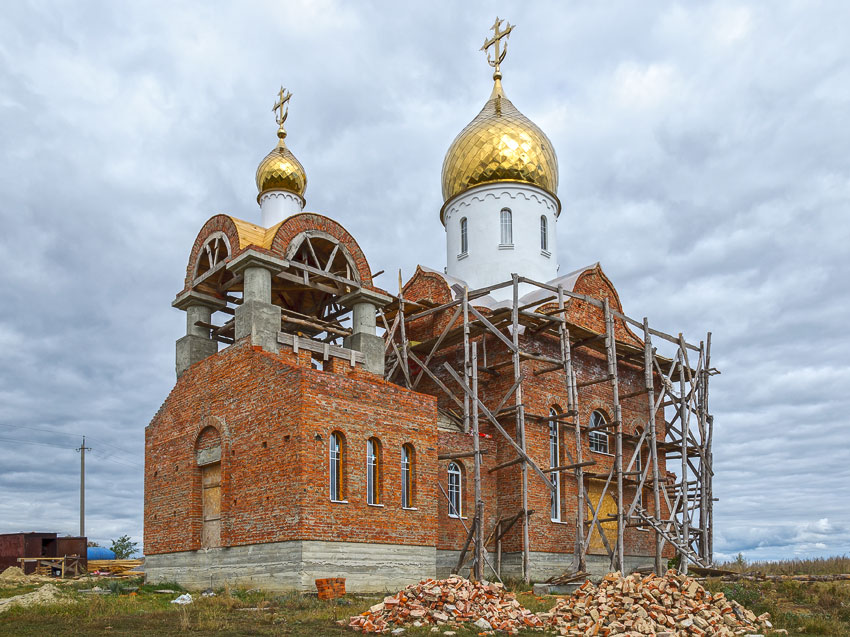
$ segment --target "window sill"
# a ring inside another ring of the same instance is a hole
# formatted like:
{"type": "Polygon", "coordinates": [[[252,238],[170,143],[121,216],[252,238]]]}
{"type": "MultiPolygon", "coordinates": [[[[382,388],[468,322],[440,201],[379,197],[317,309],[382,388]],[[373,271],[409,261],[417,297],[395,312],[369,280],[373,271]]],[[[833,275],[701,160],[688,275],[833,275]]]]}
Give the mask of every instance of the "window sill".
{"type": "Polygon", "coordinates": [[[469,252],[463,252],[457,255],[457,260],[461,260],[466,258],[469,256],[468,253],[469,252]]]}
{"type": "Polygon", "coordinates": [[[543,249],[541,249],[541,255],[542,255],[547,258],[550,258],[551,256],[551,252],[547,250],[543,249]]]}
{"type": "Polygon", "coordinates": [[[350,503],[346,500],[338,500],[330,499],[331,504],[332,503],[339,504],[347,504],[350,503]]]}
{"type": "Polygon", "coordinates": [[[449,518],[452,519],[468,520],[467,516],[448,515],[449,518]]]}
{"type": "Polygon", "coordinates": [[[559,520],[551,519],[550,517],[550,522],[554,524],[564,525],[567,526],[573,526],[573,524],[563,520],[559,520]]]}
{"type": "Polygon", "coordinates": [[[384,508],[386,506],[383,504],[367,503],[367,506],[380,508],[384,508]]]}
{"type": "Polygon", "coordinates": [[[499,250],[513,250],[514,248],[514,244],[499,244],[498,247],[499,250]]]}
{"type": "Polygon", "coordinates": [[[613,457],[614,457],[614,454],[608,452],[604,452],[592,450],[590,450],[590,453],[593,453],[606,456],[613,457]]]}
{"type": "Polygon", "coordinates": [[[420,510],[416,507],[402,507],[402,510],[409,511],[417,511],[420,510]]]}

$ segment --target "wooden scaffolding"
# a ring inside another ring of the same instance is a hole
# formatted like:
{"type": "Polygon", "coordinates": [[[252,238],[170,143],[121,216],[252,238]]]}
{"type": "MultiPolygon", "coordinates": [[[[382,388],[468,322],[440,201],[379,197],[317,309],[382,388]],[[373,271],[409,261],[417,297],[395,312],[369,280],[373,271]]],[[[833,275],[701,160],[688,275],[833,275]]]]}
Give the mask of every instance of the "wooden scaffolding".
{"type": "Polygon", "coordinates": [[[650,327],[647,318],[638,321],[611,308],[609,302],[515,275],[511,280],[476,290],[456,290],[456,300],[439,305],[424,300],[406,301],[402,292],[380,313],[386,333],[386,379],[416,390],[423,378],[429,378],[450,401],[449,415],[464,432],[471,432],[472,450],[438,456],[441,461],[470,456],[474,463],[474,517],[466,529],[467,537],[455,570],[460,573],[472,545],[472,576],[483,579],[485,562],[498,577],[501,561],[500,540],[518,521],[522,527],[522,577],[529,580],[529,479],[540,480],[554,493],[556,488],[552,474],[573,475],[577,492],[576,536],[573,569],[584,572],[593,529],[597,529],[614,570],[625,570],[624,532],[629,525],[652,529],[655,535],[655,570],[665,572],[664,546],[671,545],[679,557],[679,569],[686,573],[689,563],[707,567],[712,561],[712,440],[713,420],[708,411],[708,380],[716,371],[710,367],[710,333],[697,345],[650,327]],[[486,537],[478,424],[482,418],[491,424],[517,456],[489,469],[492,474],[519,463],[521,470],[521,508],[512,515],[499,518],[486,537]],[[575,454],[565,445],[567,465],[543,468],[526,452],[526,421],[549,421],[553,418],[575,434],[575,454]],[[554,415],[529,413],[523,401],[523,385],[540,375],[563,373],[567,410],[554,415]],[[611,384],[613,421],[601,425],[579,422],[579,390],[600,383],[611,384]],[[603,428],[615,440],[614,463],[608,472],[593,473],[595,462],[582,458],[582,435],[603,428]],[[479,393],[478,372],[493,373],[505,367],[512,367],[513,385],[488,407],[479,393]],[[604,315],[604,333],[597,333],[569,321],[566,304],[571,298],[592,305],[604,315]],[[582,347],[601,353],[607,362],[604,376],[577,381],[572,355],[582,347]],[[645,395],[648,417],[639,435],[623,432],[621,401],[645,395]],[[420,320],[447,316],[451,318],[438,335],[418,343],[407,338],[420,320]],[[512,289],[511,304],[486,313],[475,307],[474,300],[508,287],[512,289]],[[643,389],[621,395],[619,372],[626,365],[643,369],[643,389]],[[558,356],[544,355],[530,351],[520,333],[557,339],[558,356]],[[615,338],[616,318],[638,331],[644,343],[642,348],[615,338]],[[660,473],[659,454],[663,454],[667,462],[680,461],[676,483],[660,473]],[[590,497],[587,480],[605,481],[599,498],[590,497]],[[616,500],[616,514],[601,517],[605,497],[616,500]],[[522,284],[532,289],[534,302],[521,304],[519,291],[522,284]],[[616,522],[616,542],[609,542],[601,524],[616,522]],[[484,335],[492,335],[501,354],[485,349],[484,335]],[[497,544],[495,566],[487,558],[485,545],[497,544]],[[460,369],[450,364],[448,355],[462,350],[460,369]],[[657,420],[662,418],[665,434],[662,442],[656,435],[657,420]],[[515,425],[513,437],[503,425],[507,418],[515,425]],[[651,505],[647,507],[642,494],[651,488],[651,505]],[[537,361],[534,371],[523,361],[537,361]],[[624,441],[633,450],[624,456],[624,441]],[[626,488],[633,489],[633,497],[626,497],[626,488]],[[668,356],[658,353],[657,342],[668,356]],[[650,459],[640,467],[640,457],[650,459]]]}

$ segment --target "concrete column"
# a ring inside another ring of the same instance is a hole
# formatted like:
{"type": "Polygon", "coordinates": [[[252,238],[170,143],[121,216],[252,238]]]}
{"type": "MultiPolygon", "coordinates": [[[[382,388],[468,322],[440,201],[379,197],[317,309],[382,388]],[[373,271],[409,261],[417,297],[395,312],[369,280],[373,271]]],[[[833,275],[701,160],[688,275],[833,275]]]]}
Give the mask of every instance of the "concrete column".
{"type": "Polygon", "coordinates": [[[173,306],[186,311],[186,335],[176,341],[176,374],[178,378],[191,366],[209,356],[216,354],[218,349],[218,342],[212,339],[210,329],[196,325],[197,322],[211,323],[212,312],[226,305],[223,301],[211,296],[192,291],[180,295],[174,302],[173,306]]]}
{"type": "Polygon", "coordinates": [[[284,261],[250,250],[235,258],[227,267],[235,273],[243,275],[243,303],[236,308],[235,317],[235,336],[237,340],[249,336],[251,345],[262,347],[265,351],[278,352],[277,339],[281,325],[281,308],[271,302],[271,285],[273,272],[280,271],[285,265],[284,261]]]}
{"type": "Polygon", "coordinates": [[[339,299],[341,304],[352,308],[352,334],[344,338],[343,345],[347,348],[362,352],[366,359],[366,368],[369,372],[383,376],[385,364],[384,356],[385,348],[383,339],[376,335],[376,316],[377,308],[389,302],[390,298],[369,290],[362,289],[339,299]]]}

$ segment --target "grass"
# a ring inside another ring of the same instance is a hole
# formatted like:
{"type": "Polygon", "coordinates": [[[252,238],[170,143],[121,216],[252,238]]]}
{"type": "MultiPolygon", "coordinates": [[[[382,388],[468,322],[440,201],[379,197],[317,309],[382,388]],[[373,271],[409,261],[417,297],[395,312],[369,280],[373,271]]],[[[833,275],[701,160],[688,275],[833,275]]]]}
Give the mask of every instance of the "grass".
{"type": "MultiPolygon", "coordinates": [[[[0,615],[0,636],[31,637],[47,635],[51,637],[103,635],[209,635],[238,636],[291,635],[295,636],[354,635],[352,631],[336,622],[361,612],[382,599],[383,595],[351,596],[327,602],[308,595],[223,589],[213,597],[196,596],[192,605],[180,606],[170,603],[183,589],[175,584],[144,585],[141,580],[83,579],[60,587],[77,603],[12,609],[0,615]],[[79,592],[97,585],[108,590],[110,594],[92,595],[79,592]],[[161,589],[175,590],[174,594],[154,593],[161,589]]],[[[790,581],[745,581],[732,583],[710,578],[705,587],[714,592],[722,591],[758,614],[769,612],[775,627],[784,628],[797,637],[823,636],[850,637],[850,581],[809,583],[790,581]]],[[[556,598],[535,596],[528,585],[512,581],[507,584],[525,607],[535,612],[549,610],[556,598]]],[[[0,588],[0,598],[35,590],[37,585],[0,588]]],[[[428,627],[406,629],[405,636],[433,635],[428,627]]],[[[841,561],[818,560],[815,568],[837,568],[841,561]]],[[[474,629],[457,629],[458,637],[469,637],[479,633],[474,629]]],[[[796,563],[782,567],[796,571],[801,567],[796,563]]]]}
{"type": "Polygon", "coordinates": [[[743,554],[739,554],[736,560],[723,563],[718,565],[719,568],[745,573],[759,573],[767,575],[827,575],[846,574],[850,573],[850,556],[837,556],[822,558],[796,559],[773,561],[761,561],[749,562],[743,558],[743,554]]]}

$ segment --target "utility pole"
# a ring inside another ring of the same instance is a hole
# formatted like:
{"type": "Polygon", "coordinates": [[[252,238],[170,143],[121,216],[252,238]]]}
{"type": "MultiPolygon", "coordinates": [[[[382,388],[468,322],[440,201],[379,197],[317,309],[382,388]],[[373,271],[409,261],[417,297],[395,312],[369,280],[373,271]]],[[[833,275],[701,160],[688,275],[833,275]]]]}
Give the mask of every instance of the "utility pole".
{"type": "Polygon", "coordinates": [[[85,538],[85,451],[92,449],[85,446],[85,437],[83,435],[81,447],[76,450],[81,453],[80,478],[80,536],[85,538]]]}

